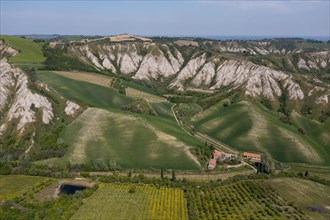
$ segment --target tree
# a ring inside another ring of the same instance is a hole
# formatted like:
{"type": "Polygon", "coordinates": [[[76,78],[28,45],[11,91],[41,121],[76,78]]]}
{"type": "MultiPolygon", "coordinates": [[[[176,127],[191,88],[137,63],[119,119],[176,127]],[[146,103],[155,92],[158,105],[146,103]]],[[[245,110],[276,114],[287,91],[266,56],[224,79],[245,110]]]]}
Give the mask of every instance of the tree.
{"type": "Polygon", "coordinates": [[[161,169],[161,178],[163,181],[164,177],[164,171],[162,167],[161,169]]]}
{"type": "Polygon", "coordinates": [[[310,174],[309,173],[307,170],[305,173],[305,177],[306,177],[310,174]]]}
{"type": "Polygon", "coordinates": [[[175,181],[176,181],[176,179],[175,170],[172,170],[172,179],[170,180],[175,181]]]}
{"type": "Polygon", "coordinates": [[[1,167],[0,172],[1,175],[6,175],[10,174],[11,170],[11,166],[7,164],[5,164],[1,167]]]}

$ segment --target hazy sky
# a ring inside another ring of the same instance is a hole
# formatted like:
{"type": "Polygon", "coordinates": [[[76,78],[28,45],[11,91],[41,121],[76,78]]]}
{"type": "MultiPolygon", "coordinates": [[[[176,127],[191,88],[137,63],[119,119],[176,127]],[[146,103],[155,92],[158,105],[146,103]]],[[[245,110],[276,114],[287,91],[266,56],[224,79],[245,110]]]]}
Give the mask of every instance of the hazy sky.
{"type": "Polygon", "coordinates": [[[330,36],[329,19],[330,9],[329,0],[321,1],[290,1],[184,1],[101,1],[25,1],[1,0],[0,29],[1,34],[72,34],[109,35],[123,33],[146,35],[184,35],[189,36],[201,35],[208,36],[212,35],[275,36],[330,36]]]}

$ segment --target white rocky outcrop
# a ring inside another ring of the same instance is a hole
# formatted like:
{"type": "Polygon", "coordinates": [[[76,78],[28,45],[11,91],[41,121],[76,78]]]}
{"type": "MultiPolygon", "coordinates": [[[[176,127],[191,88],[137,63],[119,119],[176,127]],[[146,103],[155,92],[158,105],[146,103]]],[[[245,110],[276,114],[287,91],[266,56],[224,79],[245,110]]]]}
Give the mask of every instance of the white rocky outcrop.
{"type": "Polygon", "coordinates": [[[179,60],[177,60],[168,50],[168,54],[170,61],[166,58],[164,54],[161,50],[157,50],[158,55],[148,54],[144,57],[141,63],[140,67],[136,73],[133,77],[135,79],[144,80],[157,79],[160,77],[166,77],[166,78],[175,74],[179,69],[181,65],[179,60]]]}
{"type": "Polygon", "coordinates": [[[303,93],[298,84],[294,83],[288,75],[283,72],[274,70],[267,67],[263,66],[256,65],[250,62],[233,60],[226,61],[218,67],[215,78],[216,84],[210,87],[213,89],[218,89],[224,86],[232,86],[233,88],[237,88],[240,86],[245,86],[245,94],[251,96],[256,97],[261,95],[270,99],[274,99],[274,95],[281,96],[282,92],[280,87],[277,81],[284,81],[285,86],[288,89],[290,98],[295,99],[299,99],[303,98],[303,93]]]}
{"type": "Polygon", "coordinates": [[[326,69],[330,64],[330,51],[321,51],[317,52],[314,52],[306,53],[304,59],[300,57],[298,62],[297,64],[298,68],[303,69],[309,70],[313,69],[317,70],[322,69],[326,69]]]}
{"type": "Polygon", "coordinates": [[[328,95],[325,94],[325,95],[320,96],[319,98],[318,96],[315,102],[317,104],[327,104],[328,102],[328,95]]]}
{"type": "Polygon", "coordinates": [[[212,62],[207,62],[197,74],[192,81],[192,84],[197,87],[204,85],[210,85],[215,75],[215,64],[212,62]]]}
{"type": "MultiPolygon", "coordinates": [[[[112,70],[112,72],[130,75],[134,79],[152,81],[162,80],[165,78],[174,78],[167,86],[181,90],[188,88],[196,89],[200,88],[214,90],[229,86],[228,90],[241,88],[246,95],[254,97],[262,96],[273,101],[276,97],[280,97],[283,93],[282,89],[286,90],[289,100],[303,100],[307,94],[309,96],[314,91],[304,94],[301,88],[303,82],[297,83],[296,79],[290,74],[244,60],[223,59],[220,64],[221,57],[216,55],[208,56],[205,53],[192,55],[189,60],[185,60],[175,44],[137,43],[115,43],[117,44],[98,45],[87,48],[88,44],[84,46],[73,46],[86,48],[77,51],[85,51],[82,55],[89,63],[99,68],[93,54],[98,54],[97,56],[102,61],[100,65],[104,68],[112,70]]],[[[288,50],[275,43],[270,41],[266,41],[242,43],[238,41],[213,42],[212,45],[218,47],[220,51],[229,52],[247,52],[251,54],[280,54],[297,53],[298,59],[298,63],[294,65],[288,57],[287,60],[289,65],[293,70],[297,67],[309,70],[316,69],[320,71],[327,67],[330,60],[329,55],[329,51],[325,51],[305,53],[303,57],[298,53],[302,52],[295,48],[288,50]]],[[[312,90],[312,86],[307,86],[308,90],[312,90]]]]}
{"type": "Polygon", "coordinates": [[[80,51],[93,63],[96,67],[100,69],[104,69],[104,67],[100,64],[98,59],[90,50],[88,45],[85,45],[80,47],[80,51]]]}
{"type": "Polygon", "coordinates": [[[0,39],[0,53],[5,56],[13,56],[17,54],[18,52],[17,50],[7,45],[3,39],[0,39]]]}
{"type": "Polygon", "coordinates": [[[300,58],[297,65],[298,65],[298,68],[305,69],[309,70],[310,69],[307,65],[305,60],[302,58],[300,58]]]}
{"type": "Polygon", "coordinates": [[[317,86],[315,86],[315,87],[311,89],[308,93],[308,96],[312,96],[314,92],[323,91],[324,91],[324,88],[317,86]]]}
{"type": "Polygon", "coordinates": [[[34,93],[28,88],[28,79],[26,75],[18,68],[14,68],[9,64],[5,58],[0,61],[0,75],[1,79],[0,94],[1,100],[0,105],[0,109],[2,112],[5,108],[8,108],[5,115],[4,120],[7,121],[11,121],[14,119],[18,119],[19,121],[17,126],[17,130],[20,130],[21,134],[24,130],[24,128],[27,124],[35,122],[37,120],[36,109],[41,110],[42,114],[42,122],[45,124],[49,124],[53,117],[54,117],[52,105],[44,96],[34,93]]]}
{"type": "Polygon", "coordinates": [[[76,116],[76,115],[79,111],[81,108],[79,105],[73,102],[68,100],[66,103],[66,108],[65,106],[64,113],[65,111],[66,115],[71,116],[71,117],[76,116]]]}
{"type": "Polygon", "coordinates": [[[198,70],[205,64],[206,60],[206,55],[204,54],[201,55],[196,57],[190,60],[184,68],[179,72],[177,77],[176,78],[170,85],[170,87],[175,87],[179,89],[179,90],[183,90],[183,85],[184,81],[193,77],[196,75],[198,70]]]}

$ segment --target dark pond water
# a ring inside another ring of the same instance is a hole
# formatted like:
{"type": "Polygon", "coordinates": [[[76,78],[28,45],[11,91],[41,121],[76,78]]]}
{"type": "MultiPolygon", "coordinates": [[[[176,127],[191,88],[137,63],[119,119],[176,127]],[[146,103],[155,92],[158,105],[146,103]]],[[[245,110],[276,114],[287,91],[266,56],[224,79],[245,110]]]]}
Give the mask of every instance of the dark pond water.
{"type": "Polygon", "coordinates": [[[60,188],[60,193],[69,194],[73,194],[77,192],[78,191],[80,191],[86,189],[87,187],[75,185],[66,184],[62,184],[60,188]]]}

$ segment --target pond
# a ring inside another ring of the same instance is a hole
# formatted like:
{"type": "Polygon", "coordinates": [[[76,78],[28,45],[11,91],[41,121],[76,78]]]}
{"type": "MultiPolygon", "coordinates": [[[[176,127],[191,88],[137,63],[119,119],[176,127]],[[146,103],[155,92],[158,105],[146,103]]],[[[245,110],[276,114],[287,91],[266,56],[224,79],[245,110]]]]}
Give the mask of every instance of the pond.
{"type": "Polygon", "coordinates": [[[87,188],[87,187],[79,185],[67,184],[62,184],[60,187],[60,193],[67,194],[72,195],[70,194],[74,194],[78,191],[81,191],[87,188]]]}

